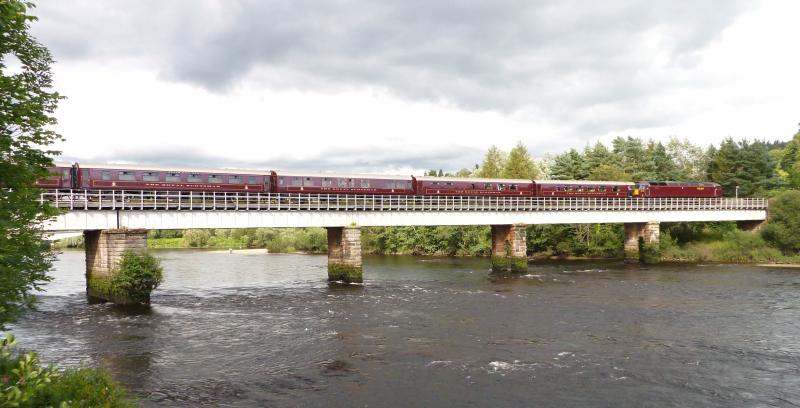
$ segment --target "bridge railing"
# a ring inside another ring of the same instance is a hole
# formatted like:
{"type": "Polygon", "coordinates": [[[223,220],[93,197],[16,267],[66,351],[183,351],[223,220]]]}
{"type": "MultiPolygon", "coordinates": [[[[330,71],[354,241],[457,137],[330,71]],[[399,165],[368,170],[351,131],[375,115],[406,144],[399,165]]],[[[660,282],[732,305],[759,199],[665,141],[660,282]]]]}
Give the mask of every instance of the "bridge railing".
{"type": "Polygon", "coordinates": [[[682,211],[705,210],[766,210],[768,204],[765,198],[619,198],[597,197],[507,197],[470,196],[357,195],[292,193],[288,194],[233,192],[205,192],[130,190],[45,190],[40,197],[40,202],[46,202],[58,207],[73,210],[125,210],[278,211],[658,211],[671,210],[682,211]]]}

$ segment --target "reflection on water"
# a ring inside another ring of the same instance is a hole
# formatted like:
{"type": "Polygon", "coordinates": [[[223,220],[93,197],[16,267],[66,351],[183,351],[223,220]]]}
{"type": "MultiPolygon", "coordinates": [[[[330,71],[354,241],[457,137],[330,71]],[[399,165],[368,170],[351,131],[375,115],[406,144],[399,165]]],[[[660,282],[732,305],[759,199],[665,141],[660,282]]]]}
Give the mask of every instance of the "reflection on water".
{"type": "Polygon", "coordinates": [[[201,251],[157,251],[165,268],[165,286],[154,293],[152,309],[133,311],[105,304],[87,305],[84,298],[84,253],[66,252],[60,256],[38,312],[30,313],[13,328],[24,347],[40,351],[44,361],[67,365],[100,364],[140,395],[145,406],[427,406],[788,406],[800,404],[800,271],[740,266],[700,266],[666,265],[645,268],[612,262],[534,263],[524,275],[489,275],[487,260],[404,257],[366,257],[364,286],[328,286],[325,256],[212,253],[201,251]]]}

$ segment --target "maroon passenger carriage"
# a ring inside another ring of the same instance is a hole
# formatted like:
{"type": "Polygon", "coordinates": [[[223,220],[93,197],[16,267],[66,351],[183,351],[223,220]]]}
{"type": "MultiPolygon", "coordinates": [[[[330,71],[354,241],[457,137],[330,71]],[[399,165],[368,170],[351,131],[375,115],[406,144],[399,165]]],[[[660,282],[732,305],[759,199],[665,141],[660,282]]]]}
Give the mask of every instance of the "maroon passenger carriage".
{"type": "Polygon", "coordinates": [[[59,174],[37,182],[36,186],[67,189],[130,190],[212,191],[229,192],[271,192],[270,177],[266,172],[249,170],[215,170],[188,168],[170,168],[147,166],[105,164],[101,165],[71,165],[58,163],[53,171],[59,174]]]}
{"type": "Polygon", "coordinates": [[[400,195],[414,195],[413,178],[409,176],[387,176],[375,175],[304,173],[280,172],[272,171],[272,179],[274,186],[273,192],[280,193],[320,193],[343,194],[377,194],[400,195]]]}
{"type": "Polygon", "coordinates": [[[535,180],[535,196],[542,197],[615,197],[622,198],[631,196],[635,184],[631,182],[605,181],[571,180],[535,180]]]}
{"type": "Polygon", "coordinates": [[[517,179],[462,178],[448,177],[415,177],[415,192],[419,195],[457,195],[480,196],[530,196],[534,195],[532,180],[517,179]]]}

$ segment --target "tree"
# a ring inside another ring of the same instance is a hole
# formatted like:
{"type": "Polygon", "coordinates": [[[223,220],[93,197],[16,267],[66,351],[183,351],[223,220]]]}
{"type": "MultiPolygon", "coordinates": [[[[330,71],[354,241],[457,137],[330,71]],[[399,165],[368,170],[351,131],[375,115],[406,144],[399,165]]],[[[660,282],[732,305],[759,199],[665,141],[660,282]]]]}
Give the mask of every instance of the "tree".
{"type": "Polygon", "coordinates": [[[574,180],[585,179],[587,175],[584,174],[585,167],[583,164],[584,159],[578,151],[572,148],[570,151],[558,155],[553,159],[553,163],[550,167],[550,175],[553,180],[574,180]]]}
{"type": "Polygon", "coordinates": [[[698,181],[705,180],[707,163],[707,156],[701,147],[694,145],[686,139],[682,140],[672,136],[666,146],[667,153],[676,167],[676,178],[680,180],[694,180],[698,181]]]}
{"type": "Polygon", "coordinates": [[[488,178],[500,178],[505,164],[505,153],[503,152],[495,146],[491,146],[487,152],[483,162],[477,172],[477,177],[488,178]]]}
{"type": "Polygon", "coordinates": [[[526,147],[520,141],[510,152],[507,160],[503,169],[502,176],[504,178],[529,179],[536,179],[538,176],[538,170],[526,147]]]}
{"type": "Polygon", "coordinates": [[[800,236],[797,232],[800,228],[800,191],[787,191],[777,196],[771,200],[769,205],[770,213],[769,221],[762,231],[763,238],[769,243],[787,253],[796,254],[800,251],[800,236]]]}
{"type": "Polygon", "coordinates": [[[49,128],[56,123],[53,113],[61,96],[52,90],[52,79],[50,69],[53,60],[48,50],[29,34],[29,24],[37,19],[27,13],[34,6],[28,2],[13,0],[0,0],[0,101],[0,326],[13,320],[34,304],[35,298],[32,293],[48,280],[47,273],[51,266],[53,254],[42,245],[42,230],[38,225],[57,213],[56,209],[36,203],[40,191],[34,188],[35,181],[47,177],[55,151],[40,150],[61,139],[59,135],[49,128]],[[8,58],[17,58],[22,66],[20,73],[7,73],[8,58]]]}

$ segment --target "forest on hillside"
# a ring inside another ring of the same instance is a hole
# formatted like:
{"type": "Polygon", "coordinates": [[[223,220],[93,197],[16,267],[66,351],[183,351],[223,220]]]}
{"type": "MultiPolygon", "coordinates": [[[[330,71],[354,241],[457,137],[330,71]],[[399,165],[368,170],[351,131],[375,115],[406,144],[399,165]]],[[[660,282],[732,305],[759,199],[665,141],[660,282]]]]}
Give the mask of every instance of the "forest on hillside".
{"type": "MultiPolygon", "coordinates": [[[[507,153],[493,146],[487,150],[481,163],[456,171],[430,170],[427,175],[472,177],[595,180],[682,180],[713,181],[722,185],[726,196],[774,197],[784,193],[783,208],[788,223],[769,225],[759,234],[737,230],[735,222],[662,224],[661,253],[663,258],[678,260],[748,262],[771,261],[795,261],[800,247],[800,239],[793,238],[800,215],[792,203],[800,201],[800,178],[800,130],[791,140],[784,142],[751,141],[726,139],[718,146],[701,146],[675,137],[664,143],[632,137],[618,137],[608,146],[600,142],[536,160],[521,141],[507,153]]],[[[464,256],[489,256],[491,244],[489,226],[440,227],[366,227],[362,235],[364,251],[368,253],[464,256]]],[[[266,248],[274,252],[325,252],[327,243],[324,230],[311,228],[291,230],[267,229],[233,230],[155,231],[151,232],[151,247],[244,248],[266,248]]],[[[617,224],[529,225],[527,236],[529,254],[538,256],[621,257],[623,249],[623,226],[617,224]]]]}

